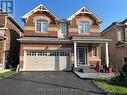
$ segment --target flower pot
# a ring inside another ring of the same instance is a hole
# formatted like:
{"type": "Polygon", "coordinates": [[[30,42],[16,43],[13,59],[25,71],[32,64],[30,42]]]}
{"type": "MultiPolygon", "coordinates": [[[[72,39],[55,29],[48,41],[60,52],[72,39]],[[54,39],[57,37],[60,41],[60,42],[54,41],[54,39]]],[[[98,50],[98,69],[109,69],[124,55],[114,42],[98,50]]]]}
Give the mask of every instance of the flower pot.
{"type": "Polygon", "coordinates": [[[108,73],[112,73],[112,67],[109,67],[108,69],[108,73]]]}
{"type": "Polygon", "coordinates": [[[96,72],[99,73],[100,71],[100,67],[96,67],[96,72]]]}

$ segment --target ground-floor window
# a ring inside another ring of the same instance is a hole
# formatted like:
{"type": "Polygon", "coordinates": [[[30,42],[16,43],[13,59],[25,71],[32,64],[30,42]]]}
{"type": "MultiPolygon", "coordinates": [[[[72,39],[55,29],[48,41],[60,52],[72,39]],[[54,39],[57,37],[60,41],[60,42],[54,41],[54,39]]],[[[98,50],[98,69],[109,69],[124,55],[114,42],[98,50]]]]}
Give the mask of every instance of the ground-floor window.
{"type": "Polygon", "coordinates": [[[96,57],[97,55],[97,46],[93,46],[92,49],[92,55],[96,57]]]}

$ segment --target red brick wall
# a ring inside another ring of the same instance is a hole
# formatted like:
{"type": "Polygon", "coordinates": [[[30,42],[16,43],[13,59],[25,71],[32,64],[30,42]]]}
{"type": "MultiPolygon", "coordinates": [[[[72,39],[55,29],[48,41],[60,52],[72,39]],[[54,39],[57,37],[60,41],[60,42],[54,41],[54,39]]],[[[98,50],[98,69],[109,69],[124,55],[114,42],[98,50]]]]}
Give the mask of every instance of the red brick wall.
{"type": "MultiPolygon", "coordinates": [[[[73,49],[74,45],[72,44],[54,44],[56,43],[52,44],[54,43],[40,44],[33,44],[21,43],[23,44],[19,47],[21,48],[20,51],[20,68],[23,68],[24,60],[24,50],[26,47],[29,48],[34,48],[32,47],[36,48],[35,47],[37,48],[34,50],[40,49],[41,47],[41,49],[45,47],[46,49],[48,46],[48,49],[53,48],[58,48],[53,50],[56,50],[62,48],[66,48],[64,49],[69,48],[70,48],[71,52],[70,56],[71,54],[70,60],[72,65],[73,63],[74,65],[74,47],[73,49]]],[[[98,57],[94,58],[96,57],[93,58],[92,53],[92,45],[90,44],[78,44],[78,46],[87,47],[88,47],[88,61],[89,65],[97,66],[95,65],[98,63],[102,64],[101,63],[101,59],[99,50],[98,52],[98,57]]],[[[100,46],[100,45],[96,45],[98,46],[98,51],[100,46]]]]}
{"type": "Polygon", "coordinates": [[[57,32],[55,28],[58,28],[57,27],[57,25],[55,20],[49,13],[45,12],[37,12],[35,13],[30,16],[29,17],[26,23],[25,22],[25,27],[30,27],[34,28],[30,30],[31,29],[24,29],[24,36],[50,36],[57,37],[57,32]],[[50,21],[48,25],[48,32],[46,33],[36,33],[35,30],[35,26],[34,17],[41,17],[39,16],[46,17],[50,20],[50,21]],[[50,28],[54,28],[54,30],[52,29],[52,31],[50,30],[49,32],[49,28],[50,28]]]}
{"type": "Polygon", "coordinates": [[[1,16],[0,19],[0,25],[5,25],[5,18],[1,16]]]}
{"type": "Polygon", "coordinates": [[[23,32],[19,29],[18,25],[17,27],[16,25],[11,19],[7,18],[7,26],[8,30],[6,30],[4,36],[8,37],[7,38],[6,43],[6,50],[7,50],[9,55],[7,61],[8,59],[8,63],[15,67],[15,65],[16,67],[18,63],[19,65],[19,55],[20,45],[19,41],[16,40],[19,38],[20,38],[20,33],[23,32]]]}
{"type": "Polygon", "coordinates": [[[86,36],[99,36],[99,26],[96,22],[95,19],[90,16],[91,15],[85,14],[80,14],[76,16],[75,16],[70,22],[69,36],[74,36],[79,35],[84,36],[88,35],[86,36]],[[91,25],[90,26],[90,33],[86,34],[79,34],[78,29],[78,22],[83,20],[88,21],[89,21],[91,25]]]}
{"type": "Polygon", "coordinates": [[[0,64],[3,64],[3,41],[0,41],[0,64]]]}
{"type": "MultiPolygon", "coordinates": [[[[30,16],[29,16],[25,24],[24,29],[24,36],[46,36],[50,37],[48,36],[58,37],[58,26],[59,22],[55,21],[55,19],[47,12],[39,12],[39,11],[34,13],[30,16]],[[36,17],[42,17],[44,19],[43,17],[47,17],[50,21],[50,23],[48,25],[48,32],[46,33],[36,33],[35,30],[35,23],[34,18],[36,17]],[[51,28],[53,29],[50,29],[51,28]]],[[[87,36],[85,35],[90,36],[99,36],[99,26],[96,22],[95,19],[88,14],[80,14],[78,15],[71,20],[69,24],[69,29],[68,36],[73,36],[80,35],[78,32],[78,25],[77,20],[82,20],[80,19],[84,20],[89,21],[91,25],[90,26],[90,33],[86,34],[82,34],[81,36],[84,36],[82,35],[87,36]]]]}

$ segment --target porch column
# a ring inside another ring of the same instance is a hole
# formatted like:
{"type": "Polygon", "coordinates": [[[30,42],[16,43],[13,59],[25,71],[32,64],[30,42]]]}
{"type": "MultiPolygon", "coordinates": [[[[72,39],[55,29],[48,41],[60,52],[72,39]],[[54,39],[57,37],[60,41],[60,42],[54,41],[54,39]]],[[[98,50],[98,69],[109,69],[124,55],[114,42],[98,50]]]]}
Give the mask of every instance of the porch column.
{"type": "Polygon", "coordinates": [[[77,44],[78,43],[74,42],[74,67],[77,67],[77,44]]]}
{"type": "Polygon", "coordinates": [[[108,46],[108,42],[106,42],[105,45],[105,62],[107,67],[109,67],[109,55],[108,46]]]}

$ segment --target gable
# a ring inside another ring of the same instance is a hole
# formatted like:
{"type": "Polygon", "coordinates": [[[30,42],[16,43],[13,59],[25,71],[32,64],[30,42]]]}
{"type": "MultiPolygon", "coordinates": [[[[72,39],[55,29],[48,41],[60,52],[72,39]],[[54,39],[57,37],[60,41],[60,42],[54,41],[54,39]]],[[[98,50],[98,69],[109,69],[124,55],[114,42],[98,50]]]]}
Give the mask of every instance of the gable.
{"type": "Polygon", "coordinates": [[[26,25],[34,25],[37,20],[40,19],[47,20],[49,24],[51,24],[55,23],[55,18],[52,17],[48,12],[44,11],[38,11],[29,16],[29,18],[27,20],[26,25]]]}
{"type": "Polygon", "coordinates": [[[38,11],[41,12],[48,12],[55,20],[59,20],[59,18],[52,13],[52,12],[48,10],[49,9],[45,7],[45,6],[41,4],[35,8],[20,18],[24,21],[26,21],[28,18],[30,16],[38,11]]]}
{"type": "Polygon", "coordinates": [[[83,7],[75,13],[66,20],[71,20],[75,17],[80,14],[88,14],[92,16],[90,17],[92,17],[97,21],[95,22],[102,23],[102,20],[92,12],[88,9],[85,7],[83,7]]]}

